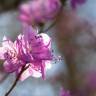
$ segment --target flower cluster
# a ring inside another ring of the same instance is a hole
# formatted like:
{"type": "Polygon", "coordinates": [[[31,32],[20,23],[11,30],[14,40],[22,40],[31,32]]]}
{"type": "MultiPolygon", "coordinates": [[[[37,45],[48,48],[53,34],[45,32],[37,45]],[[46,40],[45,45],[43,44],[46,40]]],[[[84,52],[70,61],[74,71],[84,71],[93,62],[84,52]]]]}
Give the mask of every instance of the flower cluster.
{"type": "Polygon", "coordinates": [[[21,80],[23,80],[30,76],[37,77],[41,77],[41,75],[44,80],[45,76],[45,72],[48,67],[49,65],[50,67],[50,62],[53,58],[51,52],[51,39],[47,34],[43,33],[39,34],[38,31],[37,27],[33,28],[32,24],[33,25],[39,23],[44,23],[49,20],[51,20],[55,17],[57,13],[60,8],[61,5],[60,0],[33,0],[29,1],[27,2],[29,3],[21,4],[20,8],[20,12],[19,19],[20,20],[23,27],[23,31],[17,38],[13,43],[9,38],[8,39],[5,35],[2,42],[2,47],[0,47],[0,59],[4,61],[4,67],[5,71],[10,73],[14,72],[17,74],[19,74],[23,67],[25,68],[23,72],[20,77],[21,80]]]}
{"type": "MultiPolygon", "coordinates": [[[[61,5],[62,2],[59,0],[31,0],[24,4],[21,4],[20,9],[20,13],[19,18],[23,27],[23,31],[17,38],[13,43],[9,38],[8,39],[5,35],[2,42],[2,47],[0,47],[0,59],[4,61],[4,68],[6,72],[11,72],[9,73],[15,72],[18,74],[22,68],[22,66],[25,66],[25,69],[21,76],[22,81],[23,80],[30,76],[38,77],[42,76],[43,80],[45,77],[45,73],[46,67],[47,69],[50,64],[50,62],[53,58],[51,52],[51,39],[47,34],[43,33],[39,34],[38,31],[39,29],[37,28],[38,26],[33,27],[32,25],[36,24],[37,25],[40,23],[44,23],[50,20],[54,19],[57,13],[60,9],[61,5]]],[[[81,3],[80,4],[86,0],[71,0],[71,3],[73,7],[75,7],[77,3],[81,3]]]]}
{"type": "Polygon", "coordinates": [[[60,92],[60,96],[71,96],[69,92],[70,91],[67,91],[62,88],[61,88],[60,92]]]}
{"type": "Polygon", "coordinates": [[[29,3],[23,4],[20,6],[20,17],[19,17],[22,22],[25,22],[29,24],[32,24],[37,23],[35,24],[41,23],[45,23],[45,22],[53,19],[56,15],[60,8],[61,4],[60,0],[32,0],[28,2],[29,3]]]}
{"type": "Polygon", "coordinates": [[[26,68],[28,65],[28,67],[23,73],[21,77],[22,80],[28,77],[29,76],[40,77],[42,74],[43,80],[45,77],[45,69],[49,66],[50,62],[51,59],[52,61],[51,48],[50,50],[51,46],[51,41],[50,37],[46,34],[43,33],[39,34],[33,31],[37,31],[30,26],[24,26],[25,32],[24,30],[23,34],[20,34],[15,41],[16,42],[12,42],[11,40],[4,36],[2,43],[2,47],[0,47],[0,59],[4,60],[4,67],[6,72],[14,72],[18,73],[20,69],[21,69],[23,65],[26,65],[26,68]]]}
{"type": "Polygon", "coordinates": [[[77,9],[76,8],[78,4],[80,5],[85,3],[87,1],[85,0],[71,0],[71,6],[73,9],[77,9]]]}

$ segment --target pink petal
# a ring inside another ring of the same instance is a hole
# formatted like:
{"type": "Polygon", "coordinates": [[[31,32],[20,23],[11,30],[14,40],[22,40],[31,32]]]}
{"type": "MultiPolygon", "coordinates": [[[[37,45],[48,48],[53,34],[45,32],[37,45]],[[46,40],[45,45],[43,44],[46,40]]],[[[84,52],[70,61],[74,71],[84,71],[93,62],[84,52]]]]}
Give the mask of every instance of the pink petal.
{"type": "Polygon", "coordinates": [[[30,22],[29,16],[28,18],[26,15],[20,15],[19,17],[19,21],[20,20],[27,23],[30,22]]]}
{"type": "Polygon", "coordinates": [[[48,48],[51,48],[51,39],[47,34],[43,33],[41,33],[40,36],[42,36],[43,42],[45,46],[48,46],[48,48]]]}
{"type": "Polygon", "coordinates": [[[45,66],[46,70],[49,69],[53,68],[52,67],[51,61],[47,60],[45,62],[45,66]]]}
{"type": "Polygon", "coordinates": [[[30,74],[29,69],[29,68],[25,70],[22,74],[20,78],[21,81],[23,81],[32,75],[30,74]]]}
{"type": "Polygon", "coordinates": [[[4,59],[4,55],[5,51],[3,47],[0,47],[0,59],[3,60],[4,59]]]}
{"type": "Polygon", "coordinates": [[[25,70],[22,74],[20,78],[21,81],[23,81],[29,77],[31,76],[37,78],[41,77],[41,73],[35,70],[31,67],[29,67],[29,68],[25,70]]]}
{"type": "Polygon", "coordinates": [[[39,78],[41,77],[41,73],[38,71],[37,71],[30,67],[29,71],[30,71],[32,77],[39,78]]]}
{"type": "Polygon", "coordinates": [[[10,40],[5,36],[3,38],[2,45],[4,48],[11,49],[13,48],[13,42],[10,40]]]}
{"type": "Polygon", "coordinates": [[[20,12],[28,16],[30,15],[29,4],[22,4],[20,7],[20,12]]]}
{"type": "Polygon", "coordinates": [[[45,80],[45,63],[42,63],[41,66],[41,71],[43,80],[45,80]]]}
{"type": "Polygon", "coordinates": [[[11,64],[7,61],[5,61],[3,65],[4,66],[4,70],[7,72],[13,72],[15,68],[16,67],[11,66],[13,65],[11,64]]]}

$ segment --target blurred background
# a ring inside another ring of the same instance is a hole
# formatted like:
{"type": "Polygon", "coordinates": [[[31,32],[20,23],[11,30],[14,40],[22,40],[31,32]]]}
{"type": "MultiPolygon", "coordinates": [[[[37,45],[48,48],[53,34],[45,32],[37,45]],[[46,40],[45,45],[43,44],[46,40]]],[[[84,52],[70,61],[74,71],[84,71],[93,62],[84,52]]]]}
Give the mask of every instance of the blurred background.
{"type": "MultiPolygon", "coordinates": [[[[19,81],[17,85],[13,91],[11,92],[10,96],[59,96],[61,86],[62,87],[63,87],[67,90],[69,90],[72,96],[96,96],[96,45],[96,26],[95,28],[96,22],[96,10],[95,12],[96,6],[96,0],[86,0],[85,4],[79,5],[77,6],[76,10],[72,10],[70,6],[70,0],[68,0],[64,9],[60,14],[59,19],[55,26],[47,32],[52,38],[52,47],[54,51],[54,54],[57,56],[61,55],[63,59],[64,60],[62,60],[58,62],[52,62],[52,68],[49,70],[47,72],[46,80],[42,80],[42,78],[37,79],[37,78],[30,77],[24,81],[23,82],[19,81]]],[[[26,0],[0,0],[0,42],[5,34],[6,35],[14,40],[16,37],[21,31],[21,25],[18,19],[18,7],[21,3],[25,1],[26,0]]],[[[4,95],[11,86],[13,83],[15,79],[15,73],[11,74],[5,73],[1,63],[0,68],[0,96],[4,96],[4,95]]]]}

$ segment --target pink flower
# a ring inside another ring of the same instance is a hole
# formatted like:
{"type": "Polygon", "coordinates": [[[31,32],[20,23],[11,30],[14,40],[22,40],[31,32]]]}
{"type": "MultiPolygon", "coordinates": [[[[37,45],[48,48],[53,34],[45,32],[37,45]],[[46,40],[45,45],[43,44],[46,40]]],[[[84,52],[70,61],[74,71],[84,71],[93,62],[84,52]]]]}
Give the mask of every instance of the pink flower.
{"type": "Polygon", "coordinates": [[[85,74],[84,80],[85,78],[85,83],[88,89],[95,90],[96,90],[96,70],[92,70],[88,72],[85,74]]]}
{"type": "Polygon", "coordinates": [[[19,51],[16,47],[15,41],[14,43],[6,37],[4,37],[2,43],[2,47],[0,47],[0,59],[3,60],[4,60],[4,65],[5,71],[9,72],[13,72],[17,70],[19,69],[17,68],[19,68],[25,63],[19,58],[19,54],[21,54],[17,51],[19,51]]]}
{"type": "MultiPolygon", "coordinates": [[[[25,42],[26,51],[24,52],[29,55],[27,56],[28,59],[27,60],[30,60],[28,62],[30,64],[30,67],[28,68],[28,70],[26,70],[25,74],[23,74],[24,75],[27,74],[26,78],[28,75],[29,74],[29,77],[30,75],[33,75],[33,76],[38,77],[42,75],[42,78],[44,79],[45,78],[45,70],[46,70],[46,68],[48,68],[48,66],[50,66],[50,61],[52,60],[52,54],[51,54],[51,40],[50,37],[47,34],[41,33],[41,34],[36,33],[35,31],[37,30],[32,29],[32,27],[29,26],[25,26],[24,38],[26,42],[25,42]],[[35,75],[38,74],[38,76],[35,75]],[[31,57],[33,57],[31,58],[31,57]]],[[[24,78],[21,78],[21,79],[25,79],[25,77],[23,76],[22,77],[24,77],[24,78]]]]}
{"type": "Polygon", "coordinates": [[[33,0],[31,1],[27,2],[29,3],[23,4],[20,6],[20,20],[29,24],[40,23],[44,23],[45,21],[52,20],[59,10],[61,5],[60,0],[33,0]]]}
{"type": "Polygon", "coordinates": [[[76,8],[78,4],[80,5],[85,3],[87,1],[85,0],[71,0],[71,5],[74,10],[76,8]]]}
{"type": "Polygon", "coordinates": [[[4,67],[5,71],[10,72],[16,72],[16,73],[20,72],[21,67],[24,65],[27,67],[28,66],[29,66],[22,75],[21,78],[21,80],[23,80],[30,76],[37,77],[43,76],[42,77],[44,80],[45,76],[45,72],[48,67],[49,65],[50,67],[50,61],[52,60],[51,49],[51,41],[50,37],[46,34],[43,33],[39,34],[35,32],[36,30],[29,26],[25,26],[24,28],[25,30],[23,34],[18,36],[18,37],[15,41],[14,43],[10,40],[8,38],[4,37],[2,44],[2,47],[0,47],[0,59],[3,60],[4,60],[4,67]]]}
{"type": "Polygon", "coordinates": [[[60,96],[71,96],[69,92],[70,91],[67,91],[62,88],[61,88],[60,92],[60,96]]]}

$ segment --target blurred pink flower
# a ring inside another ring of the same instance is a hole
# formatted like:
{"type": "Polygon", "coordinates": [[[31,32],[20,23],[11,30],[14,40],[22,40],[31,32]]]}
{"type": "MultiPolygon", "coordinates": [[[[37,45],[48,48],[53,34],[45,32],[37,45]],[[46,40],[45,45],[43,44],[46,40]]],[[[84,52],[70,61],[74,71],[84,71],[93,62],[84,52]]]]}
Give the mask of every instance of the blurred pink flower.
{"type": "Polygon", "coordinates": [[[60,94],[59,96],[71,96],[69,92],[70,91],[67,91],[62,88],[61,87],[60,94]]]}
{"type": "Polygon", "coordinates": [[[87,1],[85,0],[71,0],[71,6],[74,10],[77,6],[78,5],[80,5],[85,3],[87,1]]]}
{"type": "Polygon", "coordinates": [[[20,6],[20,16],[19,16],[21,21],[25,22],[29,24],[40,23],[44,23],[45,21],[52,20],[59,10],[61,5],[60,0],[32,0],[28,2],[29,3],[23,4],[20,6]]]}
{"type": "Polygon", "coordinates": [[[87,72],[87,74],[85,76],[85,84],[88,86],[86,87],[92,90],[96,90],[96,70],[94,70],[87,72]]]}

